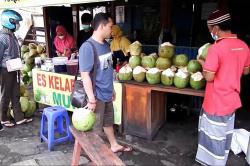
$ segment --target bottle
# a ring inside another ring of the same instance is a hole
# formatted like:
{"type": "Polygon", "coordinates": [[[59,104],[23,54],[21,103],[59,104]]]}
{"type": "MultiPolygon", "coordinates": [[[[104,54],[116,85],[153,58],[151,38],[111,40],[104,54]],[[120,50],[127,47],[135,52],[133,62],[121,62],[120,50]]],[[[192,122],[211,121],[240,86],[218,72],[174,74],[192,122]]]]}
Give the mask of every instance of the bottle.
{"type": "Polygon", "coordinates": [[[41,68],[41,64],[42,62],[41,61],[41,57],[35,57],[35,68],[41,68]]]}
{"type": "Polygon", "coordinates": [[[117,58],[116,71],[116,73],[119,73],[120,68],[121,68],[119,60],[119,58],[117,58]]]}

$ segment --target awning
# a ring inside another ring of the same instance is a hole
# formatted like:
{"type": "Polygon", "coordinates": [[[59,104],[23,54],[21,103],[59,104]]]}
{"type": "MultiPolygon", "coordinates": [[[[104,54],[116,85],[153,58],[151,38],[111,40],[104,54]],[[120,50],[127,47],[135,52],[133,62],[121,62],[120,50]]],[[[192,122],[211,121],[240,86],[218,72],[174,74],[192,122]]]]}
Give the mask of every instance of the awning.
{"type": "Polygon", "coordinates": [[[112,0],[0,0],[0,9],[9,8],[17,8],[34,7],[52,6],[56,5],[73,4],[79,4],[88,3],[101,2],[114,1],[112,0]]]}

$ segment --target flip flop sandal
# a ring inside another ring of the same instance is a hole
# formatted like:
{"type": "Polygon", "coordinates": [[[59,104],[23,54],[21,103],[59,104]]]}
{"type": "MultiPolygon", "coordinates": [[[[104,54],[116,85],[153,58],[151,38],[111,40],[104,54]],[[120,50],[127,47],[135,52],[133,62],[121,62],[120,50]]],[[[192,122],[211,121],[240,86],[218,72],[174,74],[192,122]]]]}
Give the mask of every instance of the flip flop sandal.
{"type": "Polygon", "coordinates": [[[16,124],[19,125],[20,125],[26,122],[26,119],[22,119],[24,120],[17,121],[16,124]]]}
{"type": "Polygon", "coordinates": [[[18,125],[20,125],[26,123],[32,122],[34,120],[31,118],[27,119],[24,119],[15,123],[18,125]]]}
{"type": "Polygon", "coordinates": [[[10,123],[10,121],[1,121],[1,123],[2,125],[8,123],[10,123]]]}
{"type": "Polygon", "coordinates": [[[31,118],[27,119],[26,119],[25,123],[28,123],[33,121],[33,119],[31,118]]]}
{"type": "Polygon", "coordinates": [[[133,148],[129,146],[123,146],[123,147],[115,151],[113,151],[113,153],[124,152],[132,152],[133,150],[133,148]]]}
{"type": "Polygon", "coordinates": [[[9,121],[7,123],[7,121],[1,125],[4,125],[2,126],[9,127],[14,127],[15,125],[15,124],[9,121]]]}

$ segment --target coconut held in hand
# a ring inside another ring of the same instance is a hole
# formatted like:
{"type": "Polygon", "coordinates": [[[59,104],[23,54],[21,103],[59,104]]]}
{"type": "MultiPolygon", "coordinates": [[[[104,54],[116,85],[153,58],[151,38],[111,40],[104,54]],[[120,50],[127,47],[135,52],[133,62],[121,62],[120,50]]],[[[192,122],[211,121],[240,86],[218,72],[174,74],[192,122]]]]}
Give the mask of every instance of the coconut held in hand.
{"type": "Polygon", "coordinates": [[[133,77],[135,81],[139,82],[143,82],[145,79],[146,75],[146,71],[143,67],[139,66],[138,65],[135,69],[134,67],[133,73],[133,77]]]}
{"type": "Polygon", "coordinates": [[[84,108],[78,108],[80,109],[75,109],[73,112],[72,119],[72,123],[75,128],[80,131],[88,131],[92,129],[96,121],[96,117],[94,112],[88,109],[84,108]]]}
{"type": "Polygon", "coordinates": [[[198,90],[204,88],[206,83],[205,78],[203,76],[201,72],[197,72],[193,74],[192,73],[190,80],[190,85],[193,89],[197,89],[198,90]]]}
{"type": "Polygon", "coordinates": [[[162,72],[161,79],[162,84],[167,86],[171,86],[172,85],[174,81],[174,77],[175,73],[170,69],[172,68],[169,68],[167,69],[162,72]]]}
{"type": "Polygon", "coordinates": [[[207,43],[205,44],[198,49],[198,53],[197,60],[199,58],[203,60],[205,60],[207,56],[208,52],[208,50],[211,46],[211,44],[209,43],[207,43]]]}
{"type": "Polygon", "coordinates": [[[146,72],[146,78],[149,84],[156,84],[160,83],[161,79],[161,73],[159,69],[157,68],[152,68],[146,72]]]}
{"type": "Polygon", "coordinates": [[[119,71],[118,76],[119,80],[123,81],[127,81],[132,79],[132,68],[128,65],[126,65],[122,67],[119,71]]]}

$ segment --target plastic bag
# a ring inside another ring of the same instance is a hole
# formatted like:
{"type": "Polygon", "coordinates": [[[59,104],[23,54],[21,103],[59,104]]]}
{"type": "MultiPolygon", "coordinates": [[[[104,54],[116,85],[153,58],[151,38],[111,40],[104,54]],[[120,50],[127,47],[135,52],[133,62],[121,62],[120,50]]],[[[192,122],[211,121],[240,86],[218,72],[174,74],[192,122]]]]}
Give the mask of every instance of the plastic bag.
{"type": "Polygon", "coordinates": [[[247,153],[248,143],[250,135],[250,132],[246,131],[248,130],[242,129],[234,129],[232,139],[231,145],[231,149],[235,155],[236,155],[242,152],[242,150],[245,154],[247,153]]]}

